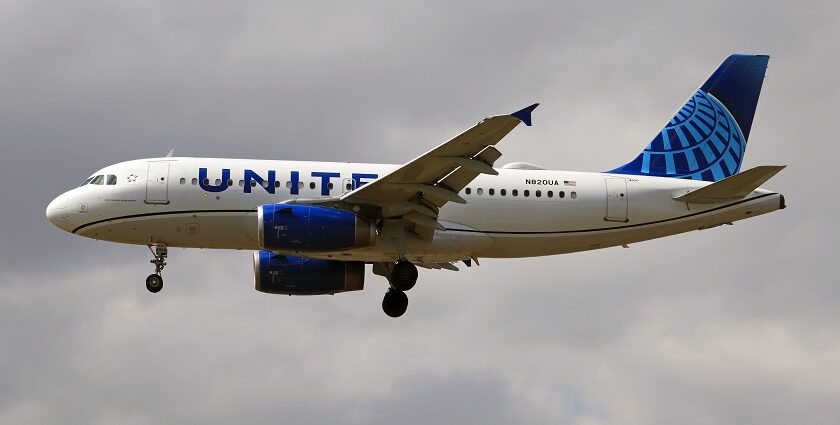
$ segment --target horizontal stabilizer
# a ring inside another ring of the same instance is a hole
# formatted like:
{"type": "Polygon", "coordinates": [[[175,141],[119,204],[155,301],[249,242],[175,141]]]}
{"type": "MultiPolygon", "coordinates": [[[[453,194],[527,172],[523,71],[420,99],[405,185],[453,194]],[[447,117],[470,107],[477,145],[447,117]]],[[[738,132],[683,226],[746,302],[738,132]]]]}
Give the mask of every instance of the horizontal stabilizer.
{"type": "Polygon", "coordinates": [[[676,201],[699,204],[711,204],[727,202],[743,199],[764,183],[781,171],[786,166],[759,166],[734,175],[699,189],[690,192],[684,195],[674,198],[676,201]]]}

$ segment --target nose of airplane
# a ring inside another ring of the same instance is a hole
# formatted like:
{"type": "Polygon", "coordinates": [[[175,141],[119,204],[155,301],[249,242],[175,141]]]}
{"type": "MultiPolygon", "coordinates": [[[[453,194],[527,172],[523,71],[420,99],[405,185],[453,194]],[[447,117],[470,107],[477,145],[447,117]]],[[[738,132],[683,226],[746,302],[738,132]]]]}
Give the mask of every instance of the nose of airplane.
{"type": "Polygon", "coordinates": [[[59,196],[49,203],[46,210],[46,216],[51,223],[63,230],[68,230],[67,215],[67,201],[65,196],[59,196]]]}

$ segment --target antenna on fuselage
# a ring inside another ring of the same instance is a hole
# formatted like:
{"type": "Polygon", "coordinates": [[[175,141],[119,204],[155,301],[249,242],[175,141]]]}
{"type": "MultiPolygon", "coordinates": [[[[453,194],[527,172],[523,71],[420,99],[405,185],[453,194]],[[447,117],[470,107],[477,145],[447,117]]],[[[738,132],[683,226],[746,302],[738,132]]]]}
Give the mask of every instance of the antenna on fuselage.
{"type": "Polygon", "coordinates": [[[174,148],[170,150],[165,157],[173,157],[175,149],[174,148]]]}

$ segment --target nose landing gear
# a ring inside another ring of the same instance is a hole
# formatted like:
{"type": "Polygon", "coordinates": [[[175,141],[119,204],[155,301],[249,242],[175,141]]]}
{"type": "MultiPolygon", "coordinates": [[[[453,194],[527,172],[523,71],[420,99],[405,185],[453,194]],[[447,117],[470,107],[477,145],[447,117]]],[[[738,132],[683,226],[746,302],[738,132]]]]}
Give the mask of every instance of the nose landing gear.
{"type": "Polygon", "coordinates": [[[159,292],[163,286],[163,282],[162,277],[158,274],[150,274],[146,279],[146,287],[150,292],[155,293],[159,292]]]}
{"type": "Polygon", "coordinates": [[[167,245],[164,243],[158,243],[153,245],[148,245],[148,246],[154,258],[149,262],[155,265],[155,273],[150,275],[146,279],[146,287],[150,292],[155,293],[159,292],[163,287],[163,281],[161,273],[166,264],[166,259],[168,252],[167,245]]]}

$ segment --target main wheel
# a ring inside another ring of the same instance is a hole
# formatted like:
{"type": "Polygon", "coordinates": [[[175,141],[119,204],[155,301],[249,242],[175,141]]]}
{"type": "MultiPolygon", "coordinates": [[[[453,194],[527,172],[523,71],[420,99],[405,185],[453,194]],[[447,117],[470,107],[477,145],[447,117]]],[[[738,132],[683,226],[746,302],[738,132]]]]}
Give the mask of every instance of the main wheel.
{"type": "Polygon", "coordinates": [[[415,286],[418,276],[418,271],[416,266],[408,261],[403,260],[396,263],[391,271],[390,280],[391,285],[396,289],[400,291],[407,291],[415,286]]]}
{"type": "Polygon", "coordinates": [[[163,286],[163,280],[161,276],[157,274],[150,274],[146,279],[146,287],[150,292],[155,293],[159,292],[163,286]]]}
{"type": "Polygon", "coordinates": [[[402,316],[407,309],[408,303],[408,296],[403,292],[398,290],[390,289],[385,295],[382,304],[383,311],[390,317],[396,318],[402,316]]]}

